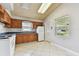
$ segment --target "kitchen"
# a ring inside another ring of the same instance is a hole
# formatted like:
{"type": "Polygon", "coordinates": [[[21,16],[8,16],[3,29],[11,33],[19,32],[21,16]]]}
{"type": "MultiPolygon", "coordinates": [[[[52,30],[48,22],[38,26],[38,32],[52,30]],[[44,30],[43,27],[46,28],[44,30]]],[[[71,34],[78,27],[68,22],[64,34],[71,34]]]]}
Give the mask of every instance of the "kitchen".
{"type": "Polygon", "coordinates": [[[21,20],[21,18],[19,17],[13,18],[11,14],[9,14],[8,10],[5,9],[4,4],[3,7],[0,3],[0,39],[3,39],[1,40],[0,40],[0,44],[2,42],[1,46],[3,46],[1,50],[0,49],[1,54],[0,52],[0,55],[14,55],[15,45],[15,44],[26,43],[36,41],[38,41],[38,34],[36,32],[36,28],[39,26],[43,26],[43,22],[41,21],[34,21],[36,20],[32,21],[26,20],[21,20]],[[4,53],[2,52],[1,51],[6,51],[4,53]],[[5,53],[6,52],[8,53],[5,53]]]}
{"type": "MultiPolygon", "coordinates": [[[[62,4],[43,3],[1,3],[0,6],[0,40],[1,38],[0,43],[1,45],[0,46],[2,46],[2,48],[0,50],[1,53],[0,54],[2,56],[12,56],[16,55],[14,56],[20,55],[18,56],[22,55],[20,56],[26,55],[24,56],[28,55],[32,56],[33,55],[52,55],[51,51],[52,52],[53,51],[50,42],[49,43],[46,39],[45,41],[45,33],[44,20],[47,16],[59,6],[62,4]],[[43,7],[44,9],[44,10],[42,9],[43,7]],[[50,51],[48,50],[51,49],[50,51]],[[36,50],[37,52],[34,51],[36,50]],[[3,52],[4,51],[6,52],[3,52]]],[[[62,55],[62,53],[58,54],[60,53],[56,53],[59,55],[62,55]]],[[[60,51],[59,49],[58,51],[60,51]]]]}
{"type": "Polygon", "coordinates": [[[1,3],[0,6],[0,56],[79,56],[79,46],[78,48],[79,42],[79,19],[78,21],[79,17],[79,4],[71,3],[73,4],[69,3],[1,3]]]}

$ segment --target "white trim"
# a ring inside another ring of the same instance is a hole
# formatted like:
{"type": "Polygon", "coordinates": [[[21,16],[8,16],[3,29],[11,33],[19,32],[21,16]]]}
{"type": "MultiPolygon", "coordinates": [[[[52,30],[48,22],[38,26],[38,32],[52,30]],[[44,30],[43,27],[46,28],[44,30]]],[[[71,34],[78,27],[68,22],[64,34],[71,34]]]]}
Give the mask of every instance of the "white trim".
{"type": "Polygon", "coordinates": [[[79,56],[79,53],[76,52],[72,50],[62,46],[56,43],[51,43],[51,44],[56,46],[57,47],[62,49],[70,53],[75,56],[79,56]]]}

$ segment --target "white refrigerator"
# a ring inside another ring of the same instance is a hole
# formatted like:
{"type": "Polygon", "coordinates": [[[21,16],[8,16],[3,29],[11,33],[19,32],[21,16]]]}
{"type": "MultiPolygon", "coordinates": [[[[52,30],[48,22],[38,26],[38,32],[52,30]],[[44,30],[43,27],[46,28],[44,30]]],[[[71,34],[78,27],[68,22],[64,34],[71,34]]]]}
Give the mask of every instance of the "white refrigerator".
{"type": "Polygon", "coordinates": [[[38,26],[36,32],[37,30],[38,36],[38,41],[43,41],[44,39],[44,26],[38,26]]]}

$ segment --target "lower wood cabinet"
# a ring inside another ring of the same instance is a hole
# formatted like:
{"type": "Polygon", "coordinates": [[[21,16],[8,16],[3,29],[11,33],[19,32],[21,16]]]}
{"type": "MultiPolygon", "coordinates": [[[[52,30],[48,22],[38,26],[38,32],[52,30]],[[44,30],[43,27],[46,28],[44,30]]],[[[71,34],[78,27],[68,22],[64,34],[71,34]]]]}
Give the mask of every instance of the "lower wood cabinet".
{"type": "Polygon", "coordinates": [[[29,33],[27,34],[17,34],[16,37],[16,42],[17,44],[21,43],[25,43],[29,42],[38,41],[38,37],[37,33],[29,33]]]}

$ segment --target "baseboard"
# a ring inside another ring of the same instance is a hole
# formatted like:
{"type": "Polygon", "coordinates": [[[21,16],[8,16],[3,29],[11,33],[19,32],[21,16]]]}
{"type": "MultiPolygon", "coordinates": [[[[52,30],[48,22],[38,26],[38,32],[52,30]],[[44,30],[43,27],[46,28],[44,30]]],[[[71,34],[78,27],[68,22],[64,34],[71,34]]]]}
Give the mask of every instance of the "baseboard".
{"type": "Polygon", "coordinates": [[[52,43],[50,44],[54,45],[59,48],[64,50],[69,53],[75,56],[79,56],[79,53],[76,52],[72,50],[62,46],[56,43],[52,43]]]}

